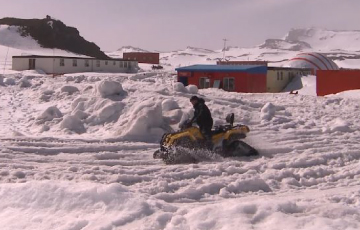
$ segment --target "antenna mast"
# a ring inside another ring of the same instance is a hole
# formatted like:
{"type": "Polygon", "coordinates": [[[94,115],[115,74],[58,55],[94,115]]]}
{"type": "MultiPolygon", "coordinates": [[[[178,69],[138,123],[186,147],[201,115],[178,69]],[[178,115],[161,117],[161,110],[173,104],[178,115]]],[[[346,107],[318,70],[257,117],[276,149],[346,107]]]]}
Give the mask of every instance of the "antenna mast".
{"type": "Polygon", "coordinates": [[[5,70],[7,63],[7,59],[9,51],[9,45],[7,48],[7,53],[6,54],[4,66],[3,70],[3,74],[5,74],[5,70]]]}
{"type": "Polygon", "coordinates": [[[226,42],[229,40],[225,38],[223,39],[224,43],[223,54],[223,61],[225,61],[225,56],[226,46],[226,42]]]}

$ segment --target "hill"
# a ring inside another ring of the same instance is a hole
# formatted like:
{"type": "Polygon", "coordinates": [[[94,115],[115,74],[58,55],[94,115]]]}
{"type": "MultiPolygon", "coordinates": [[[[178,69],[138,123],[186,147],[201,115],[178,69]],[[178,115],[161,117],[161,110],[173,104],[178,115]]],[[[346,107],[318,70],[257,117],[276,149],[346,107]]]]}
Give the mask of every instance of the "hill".
{"type": "Polygon", "coordinates": [[[14,26],[18,27],[18,31],[22,37],[26,37],[31,36],[41,47],[54,49],[55,48],[68,51],[75,53],[98,58],[108,58],[108,56],[103,52],[100,49],[95,43],[87,41],[81,36],[79,32],[76,28],[67,26],[62,22],[48,16],[43,19],[28,19],[8,18],[4,18],[0,19],[0,25],[5,25],[14,26]]]}

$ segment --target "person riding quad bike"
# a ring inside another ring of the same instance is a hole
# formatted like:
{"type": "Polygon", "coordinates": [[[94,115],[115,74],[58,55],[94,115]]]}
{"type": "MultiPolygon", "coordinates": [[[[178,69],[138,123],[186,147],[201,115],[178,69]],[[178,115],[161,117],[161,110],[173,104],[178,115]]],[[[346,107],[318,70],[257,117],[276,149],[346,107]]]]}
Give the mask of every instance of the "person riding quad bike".
{"type": "Polygon", "coordinates": [[[203,136],[205,140],[205,145],[207,149],[212,150],[213,146],[212,139],[212,134],[211,130],[213,125],[213,120],[209,108],[207,107],[203,98],[198,98],[197,96],[193,96],[189,99],[192,104],[195,111],[194,112],[194,117],[190,120],[190,124],[195,123],[199,126],[200,131],[203,136]]]}

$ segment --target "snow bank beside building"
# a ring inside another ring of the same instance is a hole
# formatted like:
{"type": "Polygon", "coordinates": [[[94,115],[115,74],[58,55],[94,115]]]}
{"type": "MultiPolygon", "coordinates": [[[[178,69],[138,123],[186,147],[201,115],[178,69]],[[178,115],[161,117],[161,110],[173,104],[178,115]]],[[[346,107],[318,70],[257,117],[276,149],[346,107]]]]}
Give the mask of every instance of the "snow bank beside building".
{"type": "Polygon", "coordinates": [[[296,76],[287,86],[283,91],[284,92],[292,92],[290,91],[296,92],[297,90],[298,94],[316,96],[316,76],[312,75],[308,75],[310,76],[296,76]]]}

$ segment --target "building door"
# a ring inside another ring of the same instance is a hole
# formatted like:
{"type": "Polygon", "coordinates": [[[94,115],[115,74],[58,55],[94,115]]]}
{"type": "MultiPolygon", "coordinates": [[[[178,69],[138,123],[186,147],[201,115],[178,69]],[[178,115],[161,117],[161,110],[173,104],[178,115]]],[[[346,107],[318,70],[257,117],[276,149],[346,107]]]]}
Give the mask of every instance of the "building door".
{"type": "Polygon", "coordinates": [[[188,86],[188,77],[179,77],[179,82],[183,83],[184,86],[188,86]]]}
{"type": "Polygon", "coordinates": [[[36,59],[29,59],[29,70],[31,70],[35,69],[35,63],[36,59]]]}

